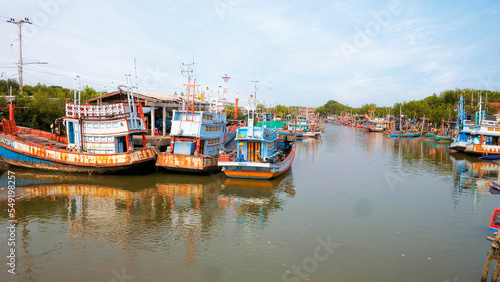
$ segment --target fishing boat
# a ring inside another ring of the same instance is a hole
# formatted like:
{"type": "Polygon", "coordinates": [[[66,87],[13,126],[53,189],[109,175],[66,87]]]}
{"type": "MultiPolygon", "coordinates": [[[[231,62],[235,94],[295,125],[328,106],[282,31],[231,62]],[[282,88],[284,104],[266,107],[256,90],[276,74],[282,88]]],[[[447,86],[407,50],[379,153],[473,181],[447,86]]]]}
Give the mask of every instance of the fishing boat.
{"type": "Polygon", "coordinates": [[[301,139],[306,137],[311,138],[318,138],[322,135],[322,130],[316,123],[312,122],[307,119],[300,119],[295,122],[291,122],[287,124],[286,128],[278,128],[278,134],[285,136],[291,133],[295,135],[297,139],[301,139]]]}
{"type": "Polygon", "coordinates": [[[391,138],[413,138],[418,137],[422,134],[421,133],[415,130],[416,129],[405,125],[406,123],[407,122],[403,123],[403,117],[401,112],[401,108],[400,106],[400,111],[398,127],[396,129],[396,125],[394,125],[394,126],[389,133],[391,138]]]}
{"type": "Polygon", "coordinates": [[[390,137],[395,138],[401,137],[402,138],[413,138],[418,137],[422,134],[418,132],[414,132],[396,131],[397,132],[392,132],[390,133],[390,137]]]}
{"type": "Polygon", "coordinates": [[[141,105],[135,103],[131,88],[127,88],[127,94],[128,102],[102,105],[80,104],[80,90],[76,99],[76,90],[73,104],[66,101],[65,108],[66,116],[62,118],[66,127],[66,137],[39,130],[16,126],[14,119],[13,106],[11,106],[10,120],[3,119],[0,131],[0,154],[7,163],[14,166],[36,169],[66,172],[101,173],[117,173],[127,171],[137,172],[143,169],[153,168],[156,155],[156,149],[146,145],[144,116],[141,105]],[[142,135],[142,148],[136,148],[133,141],[133,135],[142,135]]]}
{"type": "Polygon", "coordinates": [[[477,122],[471,120],[471,116],[466,114],[464,107],[464,99],[462,95],[460,97],[459,103],[457,107],[457,122],[455,130],[455,136],[452,143],[451,143],[449,148],[457,152],[463,152],[468,144],[470,144],[472,140],[471,138],[471,134],[477,122]]]}
{"type": "Polygon", "coordinates": [[[491,219],[490,220],[489,228],[490,230],[498,232],[500,227],[500,209],[496,209],[494,210],[493,210],[491,219]]]}
{"type": "Polygon", "coordinates": [[[385,120],[381,118],[376,118],[370,121],[370,125],[367,126],[367,129],[371,132],[383,132],[385,129],[385,120]]]}
{"type": "Polygon", "coordinates": [[[435,137],[435,133],[436,132],[433,131],[425,133],[425,135],[423,136],[430,138],[434,138],[435,137]]]}
{"type": "Polygon", "coordinates": [[[445,135],[437,134],[435,135],[434,136],[434,137],[437,142],[444,143],[451,143],[453,141],[451,136],[449,135],[443,134],[445,135]]]}
{"type": "Polygon", "coordinates": [[[159,153],[157,159],[156,166],[169,170],[185,172],[203,172],[218,171],[222,168],[218,164],[219,154],[219,150],[223,149],[226,139],[227,130],[226,127],[226,114],[220,111],[220,105],[222,102],[215,98],[210,103],[210,111],[194,111],[194,99],[196,80],[191,81],[191,77],[188,75],[187,104],[186,110],[174,110],[172,116],[170,137],[171,136],[170,146],[166,152],[159,153]]]}
{"type": "Polygon", "coordinates": [[[436,142],[443,143],[450,143],[454,140],[452,136],[453,132],[451,128],[453,128],[455,123],[454,121],[444,121],[444,118],[441,122],[441,126],[437,132],[435,132],[434,138],[436,142]]]}
{"type": "Polygon", "coordinates": [[[476,155],[500,155],[500,145],[499,141],[500,137],[500,115],[486,115],[484,119],[481,120],[479,125],[474,126],[474,128],[470,134],[470,143],[466,144],[464,152],[469,154],[476,155]]]}
{"type": "Polygon", "coordinates": [[[291,133],[283,140],[278,140],[277,128],[258,127],[254,127],[253,123],[255,112],[255,96],[250,96],[248,111],[248,120],[247,127],[241,127],[237,129],[237,134],[235,139],[237,144],[236,150],[220,156],[219,163],[227,177],[234,178],[271,179],[280,176],[290,168],[294,159],[295,154],[294,137],[291,133]]]}

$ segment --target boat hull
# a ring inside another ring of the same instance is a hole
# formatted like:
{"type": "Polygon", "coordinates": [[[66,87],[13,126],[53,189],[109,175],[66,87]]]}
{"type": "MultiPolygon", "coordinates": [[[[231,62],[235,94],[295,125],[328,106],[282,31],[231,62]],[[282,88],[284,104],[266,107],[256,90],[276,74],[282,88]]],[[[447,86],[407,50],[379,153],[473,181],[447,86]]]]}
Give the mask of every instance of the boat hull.
{"type": "Polygon", "coordinates": [[[160,153],[156,162],[156,166],[169,170],[184,172],[195,172],[203,173],[216,171],[220,171],[221,167],[218,164],[218,156],[200,156],[186,155],[166,153],[160,153]]]}
{"type": "Polygon", "coordinates": [[[419,137],[420,135],[420,133],[404,133],[400,134],[396,133],[392,133],[391,132],[390,137],[397,138],[399,137],[404,138],[410,138],[419,137]]]}
{"type": "Polygon", "coordinates": [[[291,134],[295,134],[296,138],[300,139],[304,137],[304,132],[300,131],[293,132],[289,130],[278,129],[277,132],[279,135],[283,136],[287,136],[291,134]]]}
{"type": "Polygon", "coordinates": [[[368,130],[371,132],[383,132],[384,130],[383,128],[375,127],[368,127],[368,130]]]}
{"type": "Polygon", "coordinates": [[[465,142],[464,141],[462,145],[462,142],[452,142],[450,145],[449,149],[456,150],[454,151],[460,152],[464,152],[466,148],[467,143],[465,142]]]}
{"type": "Polygon", "coordinates": [[[290,152],[286,158],[281,162],[277,164],[264,163],[254,162],[219,162],[219,165],[222,166],[222,170],[228,177],[233,178],[258,179],[270,179],[275,178],[281,175],[290,169],[292,163],[294,159],[295,153],[295,147],[293,146],[290,152]]]}
{"type": "Polygon", "coordinates": [[[155,149],[151,148],[140,149],[129,152],[116,154],[93,154],[69,152],[65,150],[55,149],[51,149],[45,146],[24,142],[13,137],[1,133],[0,154],[5,161],[10,165],[26,168],[44,170],[65,172],[102,174],[126,172],[127,171],[136,171],[140,168],[154,168],[156,153],[155,149]]]}
{"type": "Polygon", "coordinates": [[[451,137],[447,136],[435,135],[434,137],[436,141],[436,142],[445,143],[451,143],[453,141],[451,137]]]}
{"type": "Polygon", "coordinates": [[[498,145],[491,145],[471,144],[467,144],[465,149],[464,151],[469,154],[483,155],[487,154],[492,155],[496,155],[500,154],[500,146],[498,145]]]}

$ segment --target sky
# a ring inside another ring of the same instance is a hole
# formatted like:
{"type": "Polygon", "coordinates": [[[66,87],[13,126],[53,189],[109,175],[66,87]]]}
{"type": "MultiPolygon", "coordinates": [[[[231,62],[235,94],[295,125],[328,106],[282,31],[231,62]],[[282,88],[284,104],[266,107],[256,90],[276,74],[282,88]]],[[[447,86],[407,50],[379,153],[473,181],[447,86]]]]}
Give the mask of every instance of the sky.
{"type": "Polygon", "coordinates": [[[185,92],[186,75],[181,73],[182,63],[193,63],[196,82],[207,94],[221,92],[224,85],[221,75],[228,74],[231,78],[228,84],[228,100],[233,100],[237,93],[243,105],[254,91],[254,81],[258,81],[257,99],[267,106],[281,105],[319,107],[331,99],[356,108],[370,102],[380,106],[391,106],[397,102],[416,100],[450,89],[464,88],[500,90],[500,2],[496,0],[453,1],[363,0],[342,1],[252,0],[162,1],[25,0],[21,1],[3,1],[0,13],[0,75],[18,80],[17,67],[19,54],[18,27],[7,20],[29,18],[31,25],[22,24],[23,84],[34,85],[38,83],[74,88],[75,77],[79,75],[82,85],[88,85],[99,91],[111,92],[126,84],[126,74],[130,74],[133,84],[143,91],[169,94],[185,92]]]}

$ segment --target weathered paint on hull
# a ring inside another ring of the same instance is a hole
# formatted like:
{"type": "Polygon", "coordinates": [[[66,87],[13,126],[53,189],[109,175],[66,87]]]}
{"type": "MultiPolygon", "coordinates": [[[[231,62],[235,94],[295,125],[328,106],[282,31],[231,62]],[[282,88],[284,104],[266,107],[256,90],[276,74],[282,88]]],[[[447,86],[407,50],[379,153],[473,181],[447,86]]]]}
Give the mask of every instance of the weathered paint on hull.
{"type": "Polygon", "coordinates": [[[465,149],[465,152],[471,154],[483,155],[487,154],[489,155],[493,154],[494,155],[500,154],[500,146],[498,145],[490,145],[472,144],[468,144],[465,149]]]}
{"type": "Polygon", "coordinates": [[[231,178],[235,178],[256,179],[271,179],[277,177],[286,171],[277,172],[275,173],[263,171],[252,171],[232,170],[226,170],[224,171],[226,175],[227,176],[231,178]]]}
{"type": "Polygon", "coordinates": [[[234,178],[261,179],[271,179],[280,176],[290,168],[294,158],[295,152],[295,148],[293,147],[287,158],[279,164],[279,168],[277,170],[271,171],[271,168],[257,167],[252,167],[251,163],[245,166],[237,167],[233,168],[232,166],[226,166],[223,170],[227,177],[234,178]]]}
{"type": "Polygon", "coordinates": [[[165,153],[160,153],[157,160],[156,165],[165,169],[170,170],[186,172],[198,172],[202,173],[214,171],[219,171],[222,169],[218,165],[218,156],[200,156],[184,155],[165,153]]]}
{"type": "Polygon", "coordinates": [[[153,148],[147,148],[119,154],[96,154],[76,153],[55,149],[51,149],[33,144],[29,144],[1,134],[0,150],[0,154],[8,164],[21,167],[45,170],[69,172],[92,173],[116,173],[147,166],[153,167],[155,159],[156,153],[153,148]]]}

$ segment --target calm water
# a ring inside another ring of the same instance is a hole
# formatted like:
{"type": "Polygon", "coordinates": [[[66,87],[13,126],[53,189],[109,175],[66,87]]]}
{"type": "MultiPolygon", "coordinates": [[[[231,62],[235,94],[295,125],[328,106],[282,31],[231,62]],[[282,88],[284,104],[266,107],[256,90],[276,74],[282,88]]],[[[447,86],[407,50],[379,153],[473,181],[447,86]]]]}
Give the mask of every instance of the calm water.
{"type": "MultiPolygon", "coordinates": [[[[489,193],[489,181],[498,179],[498,166],[463,156],[451,156],[446,152],[447,146],[423,140],[398,140],[376,133],[365,133],[358,129],[328,125],[322,140],[298,141],[296,159],[290,172],[275,181],[252,182],[227,180],[223,174],[195,176],[160,173],[143,176],[79,176],[49,175],[16,169],[17,185],[17,275],[8,274],[6,267],[7,243],[6,238],[7,204],[5,200],[6,189],[0,190],[0,216],[2,223],[0,234],[0,280],[9,281],[302,281],[478,281],[491,243],[484,238],[493,234],[487,229],[492,210],[499,207],[499,196],[489,193]]],[[[5,188],[7,174],[3,173],[2,184],[5,188]]]]}

